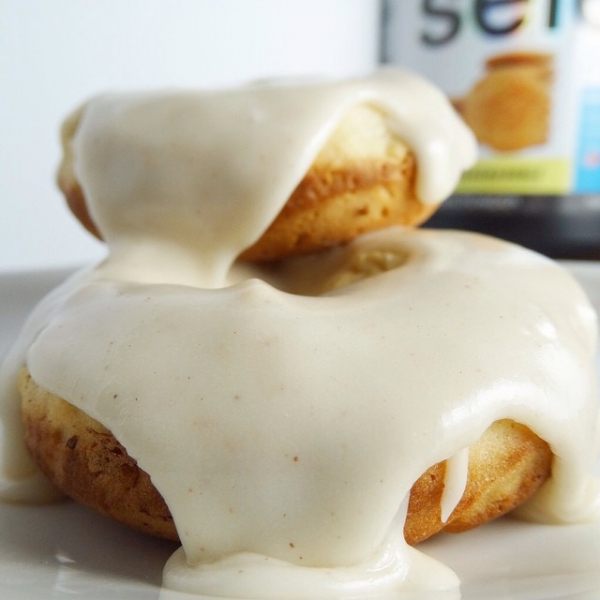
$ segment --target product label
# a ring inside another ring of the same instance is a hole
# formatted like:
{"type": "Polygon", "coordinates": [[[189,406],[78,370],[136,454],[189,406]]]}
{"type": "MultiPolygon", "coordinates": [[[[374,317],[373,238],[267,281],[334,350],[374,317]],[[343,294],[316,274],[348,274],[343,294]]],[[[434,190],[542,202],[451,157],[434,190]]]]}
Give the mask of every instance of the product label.
{"type": "Polygon", "coordinates": [[[433,81],[447,93],[456,109],[474,132],[480,144],[480,161],[462,179],[458,191],[480,193],[558,194],[600,191],[600,15],[599,0],[389,0],[385,36],[386,61],[413,69],[433,81]]]}

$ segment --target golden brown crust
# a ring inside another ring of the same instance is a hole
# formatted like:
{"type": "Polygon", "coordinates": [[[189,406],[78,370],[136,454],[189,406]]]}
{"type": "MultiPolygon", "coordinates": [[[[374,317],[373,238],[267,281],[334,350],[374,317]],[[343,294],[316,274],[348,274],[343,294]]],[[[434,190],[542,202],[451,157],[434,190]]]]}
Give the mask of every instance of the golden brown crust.
{"type": "MultiPolygon", "coordinates": [[[[136,463],[107,429],[64,400],[36,385],[23,368],[19,380],[27,447],[40,467],[60,489],[70,496],[138,530],[167,539],[177,539],[177,533],[169,510],[148,476],[136,463]]],[[[413,485],[404,533],[409,544],[415,544],[443,530],[453,532],[463,531],[506,513],[530,496],[549,475],[552,457],[549,446],[527,428],[512,421],[502,420],[493,424],[469,450],[468,482],[462,498],[446,523],[440,521],[440,502],[444,486],[445,462],[434,465],[413,485]]]]}
{"type": "Polygon", "coordinates": [[[529,498],[550,475],[552,456],[549,446],[528,428],[510,420],[500,420],[492,424],[475,444],[470,447],[467,485],[460,501],[444,524],[440,518],[442,493],[444,488],[445,462],[436,464],[417,480],[411,490],[407,519],[404,531],[405,537],[410,544],[415,544],[428,538],[440,531],[456,533],[470,529],[505,514],[529,498]]]}
{"type": "Polygon", "coordinates": [[[151,482],[150,478],[127,453],[123,447],[105,427],[67,402],[36,385],[24,368],[19,375],[19,387],[21,395],[26,444],[34,459],[42,470],[59,489],[69,496],[140,531],[168,539],[178,539],[172,517],[164,501],[151,482]]]}
{"type": "MultiPolygon", "coordinates": [[[[262,237],[241,255],[244,260],[277,260],[290,256],[313,252],[346,242],[364,232],[390,225],[418,225],[433,213],[439,205],[421,203],[415,192],[417,166],[413,155],[400,140],[394,138],[386,127],[384,117],[372,109],[360,108],[368,114],[346,119],[324,149],[325,161],[319,156],[295,189],[282,210],[262,237]],[[349,140],[348,147],[360,145],[352,137],[363,138],[362,128],[371,127],[376,131],[365,135],[365,142],[357,152],[347,151],[342,142],[349,140]]],[[[89,213],[83,191],[72,170],[72,153],[71,142],[82,114],[83,108],[66,121],[62,129],[63,158],[57,176],[57,184],[63,193],[72,212],[88,231],[100,239],[101,234],[89,213]]]]}
{"type": "Polygon", "coordinates": [[[423,222],[438,206],[422,204],[415,193],[416,166],[414,156],[406,151],[402,155],[380,160],[346,164],[343,168],[313,167],[298,185],[282,210],[258,242],[244,252],[240,258],[248,260],[276,260],[289,256],[319,251],[348,241],[365,232],[391,225],[413,225],[423,222]]]}

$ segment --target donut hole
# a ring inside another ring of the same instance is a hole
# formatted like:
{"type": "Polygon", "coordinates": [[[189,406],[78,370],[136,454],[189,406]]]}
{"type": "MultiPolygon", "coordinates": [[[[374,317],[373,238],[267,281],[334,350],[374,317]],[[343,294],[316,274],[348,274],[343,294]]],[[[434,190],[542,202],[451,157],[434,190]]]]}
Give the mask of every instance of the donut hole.
{"type": "Polygon", "coordinates": [[[399,267],[406,263],[409,255],[407,251],[402,250],[395,248],[377,248],[358,251],[353,253],[340,272],[330,277],[325,286],[327,291],[340,288],[368,278],[373,277],[399,267]]]}
{"type": "MultiPolygon", "coordinates": [[[[351,244],[318,253],[291,258],[281,261],[266,263],[258,263],[255,267],[258,271],[259,277],[283,292],[303,296],[319,296],[403,266],[409,260],[410,254],[409,249],[394,245],[355,245],[351,244]]],[[[242,278],[247,277],[248,273],[242,269],[242,278]]],[[[251,272],[256,276],[256,270],[251,272]]],[[[241,267],[246,263],[240,262],[241,267]]]]}

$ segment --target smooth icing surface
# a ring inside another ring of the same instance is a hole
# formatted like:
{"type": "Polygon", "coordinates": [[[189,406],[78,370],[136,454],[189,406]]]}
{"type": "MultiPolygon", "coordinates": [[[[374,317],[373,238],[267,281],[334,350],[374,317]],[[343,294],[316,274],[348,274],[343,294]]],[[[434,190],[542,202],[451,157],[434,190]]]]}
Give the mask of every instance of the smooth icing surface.
{"type": "Polygon", "coordinates": [[[174,516],[183,547],[165,567],[165,586],[207,595],[256,598],[360,596],[428,589],[458,589],[455,574],[405,545],[401,529],[411,484],[433,463],[451,458],[443,509],[447,515],[461,498],[467,449],[495,419],[510,418],[527,425],[550,444],[556,456],[552,477],[524,511],[538,519],[571,522],[600,517],[599,494],[590,476],[597,416],[594,361],[597,317],[578,284],[554,262],[507,243],[474,234],[390,228],[362,236],[345,247],[275,265],[253,266],[236,263],[234,257],[257,239],[280,209],[343,112],[356,103],[372,103],[384,111],[419,159],[419,191],[424,201],[441,201],[471,161],[471,138],[440,94],[409,73],[387,71],[366,80],[304,87],[266,86],[235,93],[108,96],[88,103],[74,141],[74,170],[110,251],[106,261],[73,277],[39,304],[3,369],[0,384],[5,432],[2,473],[16,483],[2,494],[27,497],[27,487],[38,475],[23,449],[14,377],[25,362],[36,382],[105,424],[151,477],[174,516]],[[370,256],[389,260],[398,267],[360,280],[355,264],[370,256]]]}

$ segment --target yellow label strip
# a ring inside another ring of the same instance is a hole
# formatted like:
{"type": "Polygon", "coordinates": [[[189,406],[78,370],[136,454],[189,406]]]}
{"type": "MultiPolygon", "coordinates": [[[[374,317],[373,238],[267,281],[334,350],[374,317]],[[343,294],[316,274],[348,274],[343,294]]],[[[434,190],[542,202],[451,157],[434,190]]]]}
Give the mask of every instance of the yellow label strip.
{"type": "Polygon", "coordinates": [[[511,193],[534,194],[558,194],[567,192],[570,188],[571,166],[568,158],[522,158],[496,157],[492,159],[482,159],[471,169],[464,173],[457,190],[458,192],[475,193],[511,193]]]}

